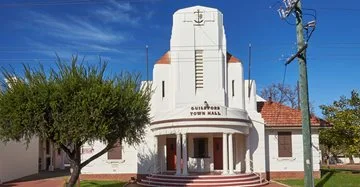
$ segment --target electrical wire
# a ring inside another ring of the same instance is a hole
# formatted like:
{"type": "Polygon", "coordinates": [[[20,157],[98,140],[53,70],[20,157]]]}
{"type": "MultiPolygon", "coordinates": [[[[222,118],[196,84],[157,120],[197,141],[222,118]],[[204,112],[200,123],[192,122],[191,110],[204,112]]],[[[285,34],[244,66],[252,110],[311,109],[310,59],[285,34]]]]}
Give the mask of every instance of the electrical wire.
{"type": "MultiPolygon", "coordinates": [[[[66,1],[62,0],[64,1],[59,1],[41,2],[34,2],[14,3],[0,4],[0,8],[9,8],[24,7],[43,6],[50,6],[69,5],[75,5],[94,4],[104,4],[109,3],[109,1],[99,0],[68,0],[66,1]]],[[[148,0],[114,0],[117,2],[125,2],[134,3],[145,2],[148,0]]]]}

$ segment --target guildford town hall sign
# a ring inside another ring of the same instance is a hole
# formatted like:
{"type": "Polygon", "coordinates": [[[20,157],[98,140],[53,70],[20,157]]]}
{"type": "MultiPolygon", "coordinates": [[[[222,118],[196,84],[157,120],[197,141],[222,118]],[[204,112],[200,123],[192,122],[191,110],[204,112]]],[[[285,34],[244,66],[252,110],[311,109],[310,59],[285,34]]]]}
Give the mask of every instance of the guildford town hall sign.
{"type": "Polygon", "coordinates": [[[219,106],[191,106],[191,108],[190,115],[193,116],[200,116],[213,115],[211,116],[217,115],[221,115],[220,108],[219,106]]]}

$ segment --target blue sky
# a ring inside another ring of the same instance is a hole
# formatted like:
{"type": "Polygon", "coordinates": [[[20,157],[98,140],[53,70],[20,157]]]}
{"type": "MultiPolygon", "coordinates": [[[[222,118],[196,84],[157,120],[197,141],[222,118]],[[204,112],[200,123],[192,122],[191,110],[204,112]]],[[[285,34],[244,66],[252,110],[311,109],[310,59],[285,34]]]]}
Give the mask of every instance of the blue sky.
{"type": "MultiPolygon", "coordinates": [[[[243,61],[246,79],[248,66],[248,44],[252,43],[252,61],[251,78],[257,81],[258,91],[272,83],[282,83],[284,75],[284,61],[296,51],[296,39],[294,21],[294,17],[290,16],[286,21],[280,19],[277,13],[277,9],[280,4],[275,0],[244,0],[240,1],[218,0],[91,0],[58,0],[54,1],[36,0],[2,0],[0,4],[0,66],[7,68],[13,67],[16,71],[20,70],[22,62],[36,66],[38,62],[48,66],[54,65],[55,53],[64,58],[68,58],[73,54],[77,54],[81,57],[85,56],[86,62],[98,62],[100,57],[109,62],[109,71],[114,72],[119,72],[123,70],[141,72],[145,79],[145,45],[149,45],[149,51],[150,73],[154,63],[165,52],[169,49],[172,21],[172,14],[178,9],[190,6],[199,5],[208,6],[219,9],[224,15],[224,22],[228,45],[228,50],[243,61]]],[[[316,114],[321,115],[318,105],[331,103],[342,95],[349,95],[351,90],[360,88],[360,77],[358,73],[360,69],[360,21],[360,15],[359,2],[354,0],[334,1],[319,0],[315,1],[303,0],[303,8],[316,9],[317,21],[317,27],[309,42],[308,55],[308,69],[310,101],[314,103],[316,114]]],[[[295,85],[298,78],[298,65],[295,61],[287,67],[285,84],[295,85]]],[[[313,17],[305,14],[304,21],[311,21],[313,17]]],[[[307,14],[314,14],[313,10],[303,10],[307,14]]]]}

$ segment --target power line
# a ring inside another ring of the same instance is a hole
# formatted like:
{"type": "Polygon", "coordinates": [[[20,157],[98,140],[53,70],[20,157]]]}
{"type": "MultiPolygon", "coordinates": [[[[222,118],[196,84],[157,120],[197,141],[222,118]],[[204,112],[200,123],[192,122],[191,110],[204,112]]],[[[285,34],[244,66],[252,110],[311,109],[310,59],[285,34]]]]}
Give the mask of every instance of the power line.
{"type": "MultiPolygon", "coordinates": [[[[50,51],[62,49],[68,49],[71,47],[56,47],[52,48],[44,47],[34,47],[30,46],[26,47],[10,46],[0,46],[0,51],[3,50],[43,50],[50,51]]],[[[343,45],[359,45],[360,48],[360,42],[326,42],[324,43],[320,43],[312,44],[312,46],[321,47],[343,47],[343,45]]],[[[290,44],[295,44],[294,42],[280,43],[273,43],[272,41],[268,41],[270,42],[252,43],[252,47],[261,48],[268,48],[267,44],[271,44],[272,47],[276,46],[280,47],[287,46],[290,44]]],[[[144,44],[140,44],[138,45],[123,45],[119,47],[113,48],[114,49],[143,49],[144,44]]],[[[170,47],[177,48],[194,48],[194,46],[188,45],[173,45],[170,47]]],[[[197,45],[196,47],[198,48],[205,47],[221,47],[225,45],[197,45]]],[[[74,47],[72,48],[81,49],[89,49],[92,47],[74,47]]],[[[161,46],[159,45],[151,45],[152,48],[159,48],[155,46],[161,46]]],[[[248,47],[248,44],[244,44],[244,47],[248,47]]],[[[103,50],[108,50],[109,49],[105,49],[103,50]]]]}
{"type": "MultiPolygon", "coordinates": [[[[75,5],[94,4],[105,4],[109,3],[109,1],[99,0],[69,0],[65,1],[64,0],[60,1],[42,2],[30,2],[18,3],[14,3],[0,4],[0,8],[9,8],[24,7],[43,6],[50,6],[69,5],[75,5]]],[[[129,2],[134,3],[145,2],[148,0],[114,0],[117,2],[129,2]]]]}
{"type": "Polygon", "coordinates": [[[360,11],[360,9],[356,8],[347,8],[343,7],[335,8],[329,8],[323,7],[325,8],[318,8],[316,9],[321,10],[336,11],[340,11],[338,10],[343,11],[351,11],[355,12],[360,11]]]}

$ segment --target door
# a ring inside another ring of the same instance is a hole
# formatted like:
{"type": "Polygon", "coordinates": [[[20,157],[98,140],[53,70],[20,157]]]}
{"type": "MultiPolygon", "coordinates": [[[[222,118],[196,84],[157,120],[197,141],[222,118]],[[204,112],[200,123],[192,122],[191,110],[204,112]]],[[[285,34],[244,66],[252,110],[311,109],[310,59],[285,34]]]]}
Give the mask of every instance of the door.
{"type": "Polygon", "coordinates": [[[176,138],[167,138],[166,141],[167,164],[167,170],[175,170],[176,168],[176,138]]]}
{"type": "Polygon", "coordinates": [[[222,138],[220,137],[215,137],[213,140],[214,162],[214,169],[217,170],[222,170],[223,168],[223,149],[222,138]]]}

